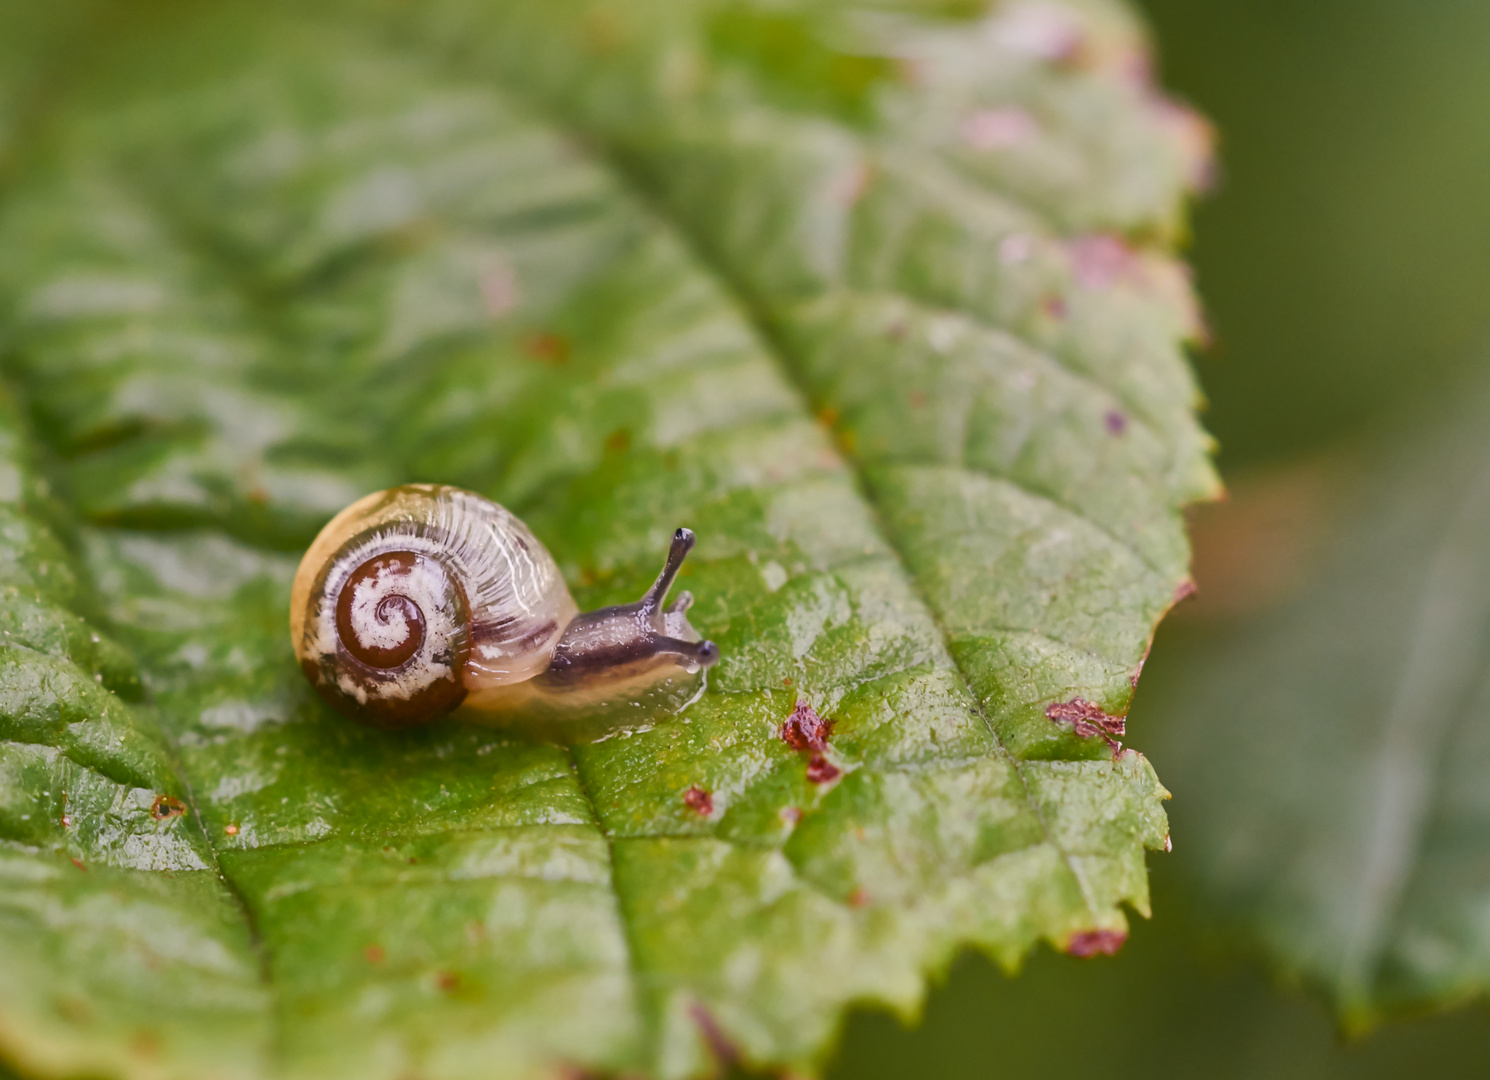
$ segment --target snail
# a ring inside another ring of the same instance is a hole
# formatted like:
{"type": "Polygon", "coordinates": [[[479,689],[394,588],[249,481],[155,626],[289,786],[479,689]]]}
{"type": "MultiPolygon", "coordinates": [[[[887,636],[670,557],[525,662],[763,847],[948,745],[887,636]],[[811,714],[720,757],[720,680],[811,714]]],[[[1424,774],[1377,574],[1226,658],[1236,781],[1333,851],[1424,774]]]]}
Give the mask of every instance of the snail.
{"type": "Polygon", "coordinates": [[[521,520],[499,505],[469,491],[445,485],[410,484],[367,495],[335,516],[311,544],[297,570],[291,596],[291,635],[297,659],[310,682],[331,705],[359,722],[381,727],[404,727],[433,721],[459,707],[488,714],[530,710],[585,711],[619,700],[635,700],[678,675],[692,675],[716,662],[719,649],[696,633],[686,617],[693,597],[685,591],[666,609],[665,598],[696,537],[685,527],[674,532],[662,573],[638,602],[580,614],[552,556],[521,520]]]}

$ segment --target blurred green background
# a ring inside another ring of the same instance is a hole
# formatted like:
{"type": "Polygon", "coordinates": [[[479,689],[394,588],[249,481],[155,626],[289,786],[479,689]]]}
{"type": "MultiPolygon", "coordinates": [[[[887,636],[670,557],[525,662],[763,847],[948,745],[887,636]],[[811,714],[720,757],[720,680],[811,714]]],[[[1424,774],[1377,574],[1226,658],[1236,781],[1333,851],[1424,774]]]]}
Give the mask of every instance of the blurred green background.
{"type": "MultiPolygon", "coordinates": [[[[1232,479],[1308,457],[1383,423],[1485,355],[1490,299],[1490,5],[1451,0],[1147,0],[1167,87],[1211,116],[1222,134],[1218,188],[1196,211],[1191,253],[1215,341],[1196,361],[1211,403],[1207,424],[1220,440],[1223,471],[1232,479]]],[[[980,958],[964,957],[930,999],[922,1025],[908,1032],[887,1016],[861,1012],[850,1019],[835,1074],[841,1080],[917,1076],[1481,1077],[1490,1074],[1490,1013],[1482,1006],[1392,1023],[1362,1038],[1341,1037],[1327,1007],[1301,988],[1275,985],[1262,960],[1218,936],[1193,914],[1183,777],[1172,776],[1162,750],[1178,726],[1207,722],[1180,709],[1146,709],[1175,674],[1165,661],[1189,631],[1183,612],[1160,632],[1129,722],[1130,745],[1148,752],[1178,797],[1169,805],[1175,852],[1151,858],[1155,919],[1140,925],[1116,959],[1077,960],[1042,952],[1012,981],[980,958]]]]}

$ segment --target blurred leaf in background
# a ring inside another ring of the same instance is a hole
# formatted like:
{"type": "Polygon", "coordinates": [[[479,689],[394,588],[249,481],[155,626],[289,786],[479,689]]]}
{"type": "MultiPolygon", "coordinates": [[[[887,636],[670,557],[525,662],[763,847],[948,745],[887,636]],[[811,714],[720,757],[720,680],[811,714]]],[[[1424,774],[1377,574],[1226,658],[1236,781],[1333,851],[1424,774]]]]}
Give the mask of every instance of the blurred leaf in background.
{"type": "Polygon", "coordinates": [[[1471,1001],[1490,989],[1490,548],[1490,398],[1482,382],[1450,388],[1441,401],[1361,447],[1291,473],[1237,485],[1229,505],[1200,517],[1200,574],[1213,571],[1215,594],[1200,600],[1147,707],[1177,718],[1158,743],[1190,795],[1197,850],[1190,861],[1209,915],[1238,934],[1258,938],[1285,973],[1326,990],[1349,1026],[1364,1029],[1382,1017],[1471,1001]],[[1293,537],[1316,533],[1309,542],[1280,546],[1264,539],[1281,522],[1293,537]]]}
{"type": "Polygon", "coordinates": [[[1001,5],[989,14],[907,5],[442,1],[425,5],[95,4],[22,75],[0,224],[6,410],[0,414],[0,632],[0,1049],[35,1074],[262,1077],[529,1076],[572,1067],[694,1076],[723,1056],[806,1073],[818,1069],[850,1001],[913,1012],[931,972],[970,946],[1011,967],[1039,941],[1080,955],[1116,950],[1147,901],[1146,851],[1166,846],[1165,793],[1145,758],[1116,744],[1155,622],[1189,586],[1182,506],[1217,490],[1183,345],[1200,328],[1186,273],[1169,251],[1210,151],[1207,125],[1154,90],[1141,31],[1121,3],[1001,5]],[[566,748],[458,723],[398,735],[356,728],[317,701],[294,664],[284,626],[295,557],[331,513],[368,490],[421,478],[461,483],[507,503],[548,543],[585,607],[637,597],[680,521],[703,538],[685,570],[696,623],[724,652],[697,704],[616,737],[566,748]]]}

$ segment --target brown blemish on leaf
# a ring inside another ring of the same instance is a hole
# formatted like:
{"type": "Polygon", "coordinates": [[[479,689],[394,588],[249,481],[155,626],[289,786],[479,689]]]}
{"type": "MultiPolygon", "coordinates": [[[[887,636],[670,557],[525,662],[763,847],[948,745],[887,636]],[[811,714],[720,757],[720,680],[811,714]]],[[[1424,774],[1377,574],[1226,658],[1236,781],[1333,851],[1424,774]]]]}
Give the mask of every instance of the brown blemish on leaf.
{"type": "Polygon", "coordinates": [[[225,834],[229,836],[236,836],[239,831],[239,825],[231,823],[226,825],[224,829],[225,834]]]}
{"type": "Polygon", "coordinates": [[[1055,702],[1046,707],[1045,715],[1054,722],[1070,722],[1076,734],[1082,737],[1092,737],[1100,735],[1106,737],[1121,737],[1125,735],[1125,717],[1108,714],[1100,706],[1077,696],[1068,702],[1055,702]]]}
{"type": "Polygon", "coordinates": [[[629,448],[631,441],[631,435],[628,429],[618,428],[607,436],[605,443],[606,450],[612,453],[622,453],[629,448]]]}
{"type": "Polygon", "coordinates": [[[138,1029],[130,1041],[130,1049],[137,1056],[148,1058],[153,1058],[159,1055],[161,1047],[158,1035],[153,1031],[146,1029],[138,1029]]]}
{"type": "Polygon", "coordinates": [[[841,770],[830,762],[825,755],[832,734],[833,720],[821,718],[806,699],[799,699],[790,715],[783,722],[777,734],[791,748],[800,752],[810,753],[806,774],[809,781],[818,784],[825,783],[841,776],[841,770]]]}
{"type": "Polygon", "coordinates": [[[458,974],[451,972],[439,972],[436,977],[436,984],[443,993],[455,993],[461,989],[462,981],[458,974]]]}
{"type": "Polygon", "coordinates": [[[700,1003],[694,1002],[689,1009],[690,1015],[699,1028],[715,1057],[723,1064],[732,1065],[739,1060],[738,1050],[723,1032],[707,1008],[700,1003]]]}
{"type": "Polygon", "coordinates": [[[363,951],[364,956],[367,962],[376,964],[382,962],[386,955],[383,947],[379,945],[373,944],[365,947],[363,951]]]}
{"type": "Polygon", "coordinates": [[[866,890],[860,887],[852,892],[847,899],[847,903],[853,907],[866,907],[870,902],[870,897],[866,890]]]}
{"type": "Polygon", "coordinates": [[[69,861],[80,871],[87,872],[87,867],[82,860],[72,856],[69,861]]]}
{"type": "Polygon", "coordinates": [[[841,775],[841,770],[834,765],[821,753],[814,752],[810,758],[806,772],[807,779],[811,782],[817,784],[827,783],[841,775]]]}
{"type": "Polygon", "coordinates": [[[920,409],[924,407],[927,401],[926,394],[918,389],[908,394],[908,402],[913,409],[920,409]]]}
{"type": "Polygon", "coordinates": [[[682,797],[684,802],[702,816],[708,817],[713,814],[714,808],[712,794],[698,785],[693,785],[686,790],[682,797]]]}
{"type": "Polygon", "coordinates": [[[989,34],[996,43],[1009,51],[1053,63],[1074,63],[1083,49],[1086,36],[1085,29],[1075,13],[1063,8],[1036,4],[1018,4],[1003,8],[989,26],[989,34]]]}
{"type": "Polygon", "coordinates": [[[1121,949],[1127,938],[1127,931],[1098,929],[1075,933],[1067,942],[1065,951],[1072,956],[1087,958],[1099,955],[1114,955],[1121,949]]]}
{"type": "Polygon", "coordinates": [[[570,351],[569,341],[561,335],[549,332],[537,331],[524,335],[519,342],[519,347],[524,354],[533,359],[556,366],[561,366],[568,362],[570,351]]]}
{"type": "Polygon", "coordinates": [[[988,151],[1011,148],[1036,138],[1040,133],[1039,125],[1027,110],[1015,106],[980,110],[965,118],[959,127],[959,133],[963,141],[975,150],[988,151]]]}
{"type": "Polygon", "coordinates": [[[1193,192],[1204,193],[1214,188],[1217,177],[1215,147],[1217,139],[1215,128],[1206,118],[1185,104],[1157,94],[1152,100],[1154,112],[1163,131],[1180,150],[1186,165],[1186,181],[1193,192]]]}
{"type": "Polygon", "coordinates": [[[819,423],[825,427],[832,428],[837,422],[839,418],[839,414],[837,410],[829,406],[825,406],[817,412],[816,417],[819,423]]]}
{"type": "Polygon", "coordinates": [[[1135,688],[1137,687],[1151,650],[1152,643],[1150,643],[1139,660],[1135,668],[1129,677],[1130,685],[1135,688]]]}
{"type": "Polygon", "coordinates": [[[480,276],[479,285],[487,315],[494,319],[501,318],[516,306],[518,299],[518,289],[515,274],[507,267],[496,267],[480,276]]]}
{"type": "Polygon", "coordinates": [[[861,161],[842,172],[830,182],[828,193],[830,199],[836,204],[845,208],[851,208],[861,199],[873,180],[873,171],[869,164],[861,161]]]}
{"type": "Polygon", "coordinates": [[[158,794],[155,798],[150,809],[151,816],[158,821],[164,821],[179,817],[185,813],[185,806],[180,800],[170,795],[158,794]]]}
{"type": "Polygon", "coordinates": [[[782,724],[779,731],[780,738],[795,750],[825,751],[832,733],[833,721],[821,718],[806,699],[798,699],[793,711],[782,724]]]}
{"type": "Polygon", "coordinates": [[[1068,242],[1067,247],[1074,276],[1079,285],[1088,290],[1105,290],[1120,281],[1135,276],[1141,266],[1133,249],[1119,237],[1099,233],[1078,237],[1068,242]]]}

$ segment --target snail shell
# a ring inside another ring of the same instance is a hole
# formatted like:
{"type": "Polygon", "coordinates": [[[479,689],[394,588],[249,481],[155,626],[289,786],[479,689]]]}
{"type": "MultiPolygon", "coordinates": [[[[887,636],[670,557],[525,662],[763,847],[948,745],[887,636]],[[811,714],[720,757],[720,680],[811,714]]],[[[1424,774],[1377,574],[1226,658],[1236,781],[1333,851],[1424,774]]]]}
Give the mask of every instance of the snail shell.
{"type": "Polygon", "coordinates": [[[694,538],[686,528],[676,532],[662,576],[638,603],[580,614],[551,555],[519,519],[497,504],[462,489],[440,485],[407,485],[368,495],[334,517],[304,555],[291,590],[291,633],[296,655],[308,679],[331,705],[357,720],[377,726],[400,727],[434,720],[459,706],[498,713],[533,706],[579,710],[618,696],[635,695],[681,671],[692,674],[717,660],[717,648],[701,640],[685,617],[692,598],[685,592],[665,611],[662,602],[694,538]]]}

